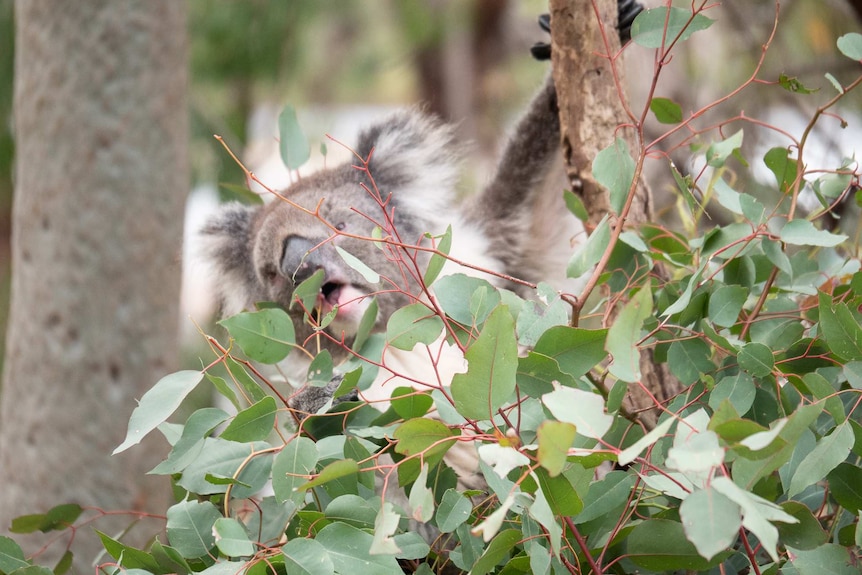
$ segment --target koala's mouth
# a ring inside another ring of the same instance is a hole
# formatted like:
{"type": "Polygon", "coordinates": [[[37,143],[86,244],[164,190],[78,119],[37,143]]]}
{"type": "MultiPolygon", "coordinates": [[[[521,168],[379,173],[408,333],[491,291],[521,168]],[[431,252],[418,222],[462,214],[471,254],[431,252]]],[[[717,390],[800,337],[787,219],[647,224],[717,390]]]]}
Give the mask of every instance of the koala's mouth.
{"type": "Polygon", "coordinates": [[[323,303],[325,302],[330,308],[339,304],[339,299],[342,293],[344,287],[343,283],[330,281],[323,284],[320,291],[320,295],[323,303]]]}

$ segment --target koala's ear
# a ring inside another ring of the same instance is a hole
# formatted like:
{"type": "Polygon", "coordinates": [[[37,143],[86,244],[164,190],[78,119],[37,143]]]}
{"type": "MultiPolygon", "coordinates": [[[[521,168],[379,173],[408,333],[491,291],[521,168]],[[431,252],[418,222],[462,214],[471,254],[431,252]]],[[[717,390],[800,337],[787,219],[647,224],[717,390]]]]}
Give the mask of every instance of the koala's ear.
{"type": "Polygon", "coordinates": [[[256,302],[266,299],[254,268],[253,255],[253,221],[257,208],[251,208],[235,202],[224,206],[218,214],[208,221],[201,231],[203,242],[201,251],[203,260],[211,267],[213,282],[222,307],[222,315],[226,317],[249,308],[256,302]]]}
{"type": "Polygon", "coordinates": [[[361,133],[356,150],[364,159],[374,149],[368,168],[382,194],[392,193],[395,200],[415,213],[432,213],[448,208],[454,199],[455,184],[459,174],[459,165],[463,150],[456,142],[454,128],[416,109],[411,109],[398,112],[373,125],[361,133]]]}

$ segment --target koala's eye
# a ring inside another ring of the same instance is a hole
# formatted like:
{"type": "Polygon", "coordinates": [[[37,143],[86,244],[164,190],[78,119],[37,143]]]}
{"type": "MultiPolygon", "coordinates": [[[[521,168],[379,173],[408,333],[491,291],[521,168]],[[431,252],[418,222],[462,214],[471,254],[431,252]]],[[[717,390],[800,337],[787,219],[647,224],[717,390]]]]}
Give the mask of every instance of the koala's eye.
{"type": "Polygon", "coordinates": [[[343,231],[346,227],[346,223],[342,222],[339,222],[339,223],[335,225],[335,229],[339,231],[343,231]]]}

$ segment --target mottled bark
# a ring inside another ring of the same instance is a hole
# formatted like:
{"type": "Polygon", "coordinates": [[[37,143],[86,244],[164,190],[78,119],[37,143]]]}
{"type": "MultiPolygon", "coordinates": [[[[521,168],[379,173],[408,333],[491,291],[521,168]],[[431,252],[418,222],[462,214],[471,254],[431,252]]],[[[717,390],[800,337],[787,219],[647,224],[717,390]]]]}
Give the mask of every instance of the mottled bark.
{"type": "MultiPolygon", "coordinates": [[[[611,210],[607,191],[596,182],[591,173],[592,160],[619,135],[627,140],[630,150],[637,151],[636,133],[632,128],[618,130],[619,125],[629,123],[607,54],[615,54],[620,46],[617,30],[617,0],[550,0],[553,74],[558,95],[561,121],[562,148],[572,191],[580,195],[589,214],[588,228],[592,228],[611,210]],[[596,13],[596,7],[604,29],[603,36],[596,13]]],[[[679,387],[669,374],[665,364],[656,365],[649,350],[644,350],[641,357],[642,383],[659,400],[668,399],[679,387]]],[[[625,225],[633,225],[650,220],[652,216],[650,191],[642,177],[625,225]]],[[[639,412],[654,405],[654,401],[637,385],[630,385],[626,404],[630,411],[639,412]]],[[[656,412],[643,412],[641,419],[647,425],[654,423],[656,412]]]]}
{"type": "MultiPolygon", "coordinates": [[[[182,213],[187,186],[186,25],[184,3],[167,0],[114,2],[107,0],[19,0],[16,4],[15,124],[17,148],[13,227],[13,276],[11,310],[0,412],[0,530],[5,532],[13,516],[44,511],[59,503],[75,502],[108,510],[163,511],[170,491],[166,481],[145,481],[144,473],[157,462],[155,450],[165,451],[161,444],[145,445],[113,458],[109,453],[122,441],[134,402],[160,377],[176,368],[182,213]]],[[[75,535],[76,571],[90,573],[98,545],[89,528],[75,535]]],[[[111,534],[111,525],[96,524],[111,534]]]]}

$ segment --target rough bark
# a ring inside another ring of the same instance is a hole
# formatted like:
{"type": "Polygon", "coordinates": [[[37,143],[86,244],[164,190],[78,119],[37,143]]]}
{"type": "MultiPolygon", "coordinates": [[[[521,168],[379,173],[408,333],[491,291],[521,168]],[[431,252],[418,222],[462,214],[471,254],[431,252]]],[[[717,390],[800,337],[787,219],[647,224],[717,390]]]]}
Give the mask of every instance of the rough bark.
{"type": "MultiPolygon", "coordinates": [[[[123,439],[130,414],[138,399],[157,379],[176,368],[182,210],[188,185],[185,3],[166,0],[115,2],[108,0],[19,0],[16,4],[15,124],[17,145],[16,184],[13,212],[13,276],[11,310],[0,416],[0,533],[20,514],[42,512],[59,503],[75,502],[108,510],[164,511],[170,488],[163,480],[143,482],[145,472],[157,462],[154,447],[163,452],[163,444],[145,445],[113,458],[109,454],[123,439]]],[[[89,528],[75,535],[76,570],[89,572],[98,546],[89,528]]]]}
{"type": "MultiPolygon", "coordinates": [[[[589,214],[588,228],[594,227],[611,210],[607,191],[595,181],[591,172],[592,161],[601,150],[611,144],[616,136],[626,138],[630,150],[637,150],[634,130],[617,128],[628,121],[608,58],[600,54],[615,54],[620,46],[616,28],[617,16],[617,0],[550,0],[553,74],[559,100],[562,146],[569,182],[574,192],[580,195],[589,214]],[[604,37],[596,13],[596,8],[604,28],[604,37]],[[606,38],[609,50],[605,46],[606,38]]],[[[671,397],[679,388],[664,365],[653,362],[651,350],[644,350],[641,355],[642,384],[660,401],[671,397]]],[[[652,216],[650,191],[642,177],[625,225],[633,225],[650,220],[652,216]]],[[[655,411],[642,411],[654,406],[655,402],[638,385],[630,385],[626,408],[634,412],[642,412],[642,421],[649,426],[655,421],[655,411]]]]}

